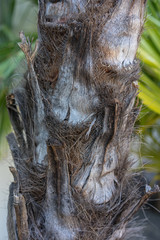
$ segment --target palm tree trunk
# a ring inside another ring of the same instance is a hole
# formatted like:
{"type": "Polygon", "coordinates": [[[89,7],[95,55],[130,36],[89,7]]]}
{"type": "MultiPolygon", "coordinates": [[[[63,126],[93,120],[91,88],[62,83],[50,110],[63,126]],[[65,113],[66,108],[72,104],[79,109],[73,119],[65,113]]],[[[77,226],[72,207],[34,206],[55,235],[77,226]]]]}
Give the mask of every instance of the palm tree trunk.
{"type": "Polygon", "coordinates": [[[29,41],[21,31],[20,35],[21,41],[19,45],[26,57],[28,68],[22,86],[7,97],[7,104],[14,132],[7,137],[15,164],[15,168],[10,169],[14,177],[14,181],[11,185],[8,207],[8,227],[9,239],[30,240],[69,240],[80,239],[87,240],[98,239],[107,240],[125,239],[129,221],[141,206],[159,188],[151,189],[144,184],[137,174],[129,170],[133,162],[129,157],[129,148],[134,124],[139,112],[139,108],[135,103],[138,91],[137,82],[139,75],[139,63],[136,58],[136,53],[144,22],[145,0],[114,0],[106,1],[91,0],[49,1],[39,0],[39,9],[38,26],[39,38],[33,53],[29,41]]]}

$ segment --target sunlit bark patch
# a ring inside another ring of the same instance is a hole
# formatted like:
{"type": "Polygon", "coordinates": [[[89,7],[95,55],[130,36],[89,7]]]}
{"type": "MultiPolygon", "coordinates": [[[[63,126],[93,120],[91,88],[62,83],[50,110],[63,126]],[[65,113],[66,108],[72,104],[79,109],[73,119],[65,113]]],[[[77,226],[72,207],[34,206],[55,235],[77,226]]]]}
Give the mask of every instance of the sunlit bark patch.
{"type": "Polygon", "coordinates": [[[64,1],[58,0],[60,1],[47,1],[46,5],[45,6],[45,13],[46,21],[53,23],[53,27],[56,24],[61,24],[66,23],[70,20],[74,18],[77,18],[78,15],[85,12],[87,4],[88,4],[86,0],[72,0],[64,1]]]}
{"type": "Polygon", "coordinates": [[[139,36],[143,26],[144,20],[144,10],[140,7],[145,3],[141,0],[135,1],[130,1],[124,0],[126,1],[119,2],[116,7],[112,14],[111,18],[105,23],[98,41],[103,53],[103,61],[108,65],[114,66],[120,69],[129,65],[133,64],[138,46],[139,36]]]}

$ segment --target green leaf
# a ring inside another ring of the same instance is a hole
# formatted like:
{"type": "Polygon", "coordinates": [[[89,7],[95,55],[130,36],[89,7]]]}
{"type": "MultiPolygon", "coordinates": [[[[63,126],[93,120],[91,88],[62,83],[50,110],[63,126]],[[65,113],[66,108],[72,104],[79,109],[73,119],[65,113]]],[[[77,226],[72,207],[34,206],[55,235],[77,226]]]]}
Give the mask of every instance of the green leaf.
{"type": "Polygon", "coordinates": [[[147,89],[146,86],[143,85],[145,84],[139,83],[140,93],[139,92],[139,97],[142,99],[144,104],[148,106],[149,108],[159,114],[160,114],[160,88],[159,91],[159,95],[158,97],[156,92],[156,94],[150,90],[147,89]]]}
{"type": "Polygon", "coordinates": [[[148,53],[142,46],[138,51],[139,56],[142,62],[143,62],[149,66],[152,67],[159,68],[159,61],[156,59],[150,54],[148,54],[148,53]]]}
{"type": "Polygon", "coordinates": [[[0,68],[0,78],[5,79],[9,78],[10,76],[15,70],[18,65],[24,57],[24,55],[22,51],[20,51],[13,57],[8,59],[1,63],[0,68]]]}
{"type": "Polygon", "coordinates": [[[13,14],[14,10],[16,1],[14,0],[1,0],[0,13],[0,24],[4,24],[8,26],[10,29],[12,26],[13,20],[12,22],[13,14]]]}
{"type": "Polygon", "coordinates": [[[143,84],[146,85],[147,88],[158,98],[160,98],[160,89],[147,75],[143,74],[142,75],[140,79],[143,84]]]}
{"type": "MultiPolygon", "coordinates": [[[[154,44],[147,39],[147,41],[144,37],[141,41],[141,47],[147,54],[152,56],[155,60],[155,61],[160,62],[160,56],[159,54],[154,47],[154,44]]],[[[143,56],[141,50],[140,52],[140,56],[144,57],[143,56]]]]}
{"type": "Polygon", "coordinates": [[[149,16],[148,19],[154,24],[158,27],[160,27],[160,21],[154,17],[153,16],[149,16]]]}

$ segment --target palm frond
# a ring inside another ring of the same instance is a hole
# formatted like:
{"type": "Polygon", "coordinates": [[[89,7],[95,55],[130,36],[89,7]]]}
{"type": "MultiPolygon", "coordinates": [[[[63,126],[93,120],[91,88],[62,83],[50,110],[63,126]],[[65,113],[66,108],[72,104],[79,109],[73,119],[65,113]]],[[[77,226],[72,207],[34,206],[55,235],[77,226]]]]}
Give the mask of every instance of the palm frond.
{"type": "Polygon", "coordinates": [[[139,127],[139,131],[142,131],[143,136],[142,140],[141,155],[143,159],[149,161],[149,164],[145,166],[147,170],[155,171],[157,173],[156,177],[160,176],[160,0],[149,0],[148,3],[148,9],[147,7],[148,15],[147,20],[145,26],[145,30],[142,37],[141,44],[139,49],[138,54],[142,62],[142,75],[139,84],[140,94],[139,92],[139,97],[142,101],[144,105],[140,114],[139,121],[138,120],[139,127]]]}

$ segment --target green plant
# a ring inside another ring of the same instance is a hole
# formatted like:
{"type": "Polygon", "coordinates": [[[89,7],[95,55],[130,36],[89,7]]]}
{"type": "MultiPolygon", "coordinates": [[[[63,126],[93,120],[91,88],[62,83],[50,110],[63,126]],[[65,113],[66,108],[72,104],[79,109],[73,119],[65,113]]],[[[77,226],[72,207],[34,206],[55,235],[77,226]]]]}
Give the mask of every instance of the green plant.
{"type": "Polygon", "coordinates": [[[151,160],[149,165],[146,165],[146,168],[156,172],[160,176],[160,133],[159,129],[160,119],[160,0],[148,0],[148,6],[147,10],[148,14],[144,32],[141,41],[141,45],[139,49],[139,56],[142,62],[142,75],[140,79],[139,86],[140,92],[139,96],[143,103],[144,104],[139,118],[140,130],[142,133],[142,139],[141,156],[147,159],[151,160]]]}
{"type": "Polygon", "coordinates": [[[31,11],[30,18],[33,20],[36,8],[33,9],[33,5],[37,4],[37,1],[33,0],[28,2],[21,0],[0,0],[0,59],[0,145],[3,150],[3,144],[5,141],[5,137],[8,132],[10,128],[10,124],[8,115],[6,107],[6,103],[5,98],[8,93],[10,88],[16,84],[18,78],[18,74],[15,75],[15,71],[20,72],[17,68],[21,63],[24,57],[17,44],[19,40],[18,32],[23,29],[27,32],[27,36],[28,35],[35,39],[37,38],[35,21],[31,20],[32,21],[26,20],[26,14],[31,11]],[[23,17],[20,22],[19,9],[21,10],[21,18],[23,17]],[[18,28],[18,30],[16,22],[19,24],[18,28]],[[18,23],[22,22],[21,25],[18,23]],[[17,20],[18,17],[18,22],[17,20]]]}

